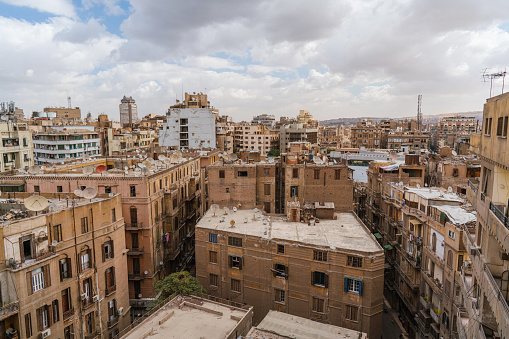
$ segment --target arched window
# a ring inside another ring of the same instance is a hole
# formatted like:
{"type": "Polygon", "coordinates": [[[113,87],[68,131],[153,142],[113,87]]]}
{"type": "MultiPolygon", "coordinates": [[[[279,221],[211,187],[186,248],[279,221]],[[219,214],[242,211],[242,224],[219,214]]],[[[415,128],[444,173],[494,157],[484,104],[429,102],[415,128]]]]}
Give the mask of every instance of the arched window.
{"type": "Polygon", "coordinates": [[[104,262],[109,259],[114,258],[114,252],[113,241],[112,239],[108,237],[104,243],[102,245],[102,261],[104,262]]]}
{"type": "Polygon", "coordinates": [[[451,250],[449,250],[447,254],[447,266],[450,268],[452,268],[453,264],[453,254],[451,250]]]}
{"type": "Polygon", "coordinates": [[[436,244],[437,240],[436,237],[436,233],[433,233],[432,236],[432,248],[433,252],[436,252],[436,244]]]}

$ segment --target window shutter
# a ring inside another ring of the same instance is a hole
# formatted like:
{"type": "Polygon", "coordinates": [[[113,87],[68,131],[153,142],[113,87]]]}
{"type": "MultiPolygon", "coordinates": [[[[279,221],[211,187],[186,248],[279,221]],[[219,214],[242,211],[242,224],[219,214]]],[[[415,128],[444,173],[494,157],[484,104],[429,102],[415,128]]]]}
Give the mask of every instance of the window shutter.
{"type": "Polygon", "coordinates": [[[328,279],[329,281],[328,276],[326,273],[324,276],[324,285],[327,289],[328,287],[328,279]]]}
{"type": "Polygon", "coordinates": [[[112,285],[116,285],[115,271],[115,267],[112,267],[112,285]]]}
{"type": "Polygon", "coordinates": [[[110,240],[110,258],[114,258],[114,244],[113,240],[110,240]]]}
{"type": "Polygon", "coordinates": [[[289,271],[289,267],[287,266],[285,266],[285,273],[288,277],[289,271]]]}
{"type": "Polygon", "coordinates": [[[49,265],[45,265],[44,267],[43,265],[44,284],[44,288],[50,287],[51,285],[50,269],[49,265]]]}
{"type": "Polygon", "coordinates": [[[89,268],[93,267],[92,266],[92,262],[91,249],[89,249],[87,250],[89,262],[89,268]]]}
{"type": "Polygon", "coordinates": [[[48,325],[48,327],[50,327],[53,321],[52,322],[53,318],[53,311],[51,305],[46,305],[45,307],[47,311],[48,325]]]}
{"type": "Polygon", "coordinates": [[[105,262],[105,246],[104,242],[101,246],[102,256],[102,261],[105,262]]]}
{"type": "Polygon", "coordinates": [[[315,283],[315,278],[313,270],[311,273],[311,284],[314,285],[315,283]]]}
{"type": "Polygon", "coordinates": [[[38,331],[42,331],[43,329],[42,325],[42,321],[41,308],[38,308],[36,311],[36,315],[37,321],[38,331]]]}
{"type": "Polygon", "coordinates": [[[243,257],[239,257],[239,270],[242,270],[243,262],[243,257]]]}
{"type": "Polygon", "coordinates": [[[346,276],[344,279],[344,292],[348,292],[348,279],[346,276]]]}
{"type": "Polygon", "coordinates": [[[32,295],[33,294],[32,279],[31,272],[27,272],[26,274],[27,282],[27,289],[28,295],[32,295]]]}
{"type": "Polygon", "coordinates": [[[82,271],[81,257],[81,253],[78,253],[77,256],[77,272],[79,275],[82,271]]]}
{"type": "Polygon", "coordinates": [[[232,262],[233,260],[231,255],[229,255],[229,267],[232,268],[232,262]]]}
{"type": "Polygon", "coordinates": [[[68,278],[71,278],[72,277],[71,260],[72,259],[68,258],[66,259],[67,265],[67,274],[68,278]]]}
{"type": "Polygon", "coordinates": [[[20,252],[21,262],[24,262],[24,258],[23,241],[23,237],[20,237],[19,240],[19,244],[20,252]]]}
{"type": "Polygon", "coordinates": [[[362,296],[362,290],[363,282],[361,281],[359,281],[359,295],[362,296]]]}

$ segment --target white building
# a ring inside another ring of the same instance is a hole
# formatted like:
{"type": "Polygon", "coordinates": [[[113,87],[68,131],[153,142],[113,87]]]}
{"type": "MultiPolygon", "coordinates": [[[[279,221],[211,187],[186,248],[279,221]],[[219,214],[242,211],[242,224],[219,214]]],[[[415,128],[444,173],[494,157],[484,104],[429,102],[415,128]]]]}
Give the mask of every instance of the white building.
{"type": "Polygon", "coordinates": [[[23,123],[14,123],[10,121],[0,123],[0,135],[1,139],[0,150],[0,172],[33,166],[34,162],[33,151],[32,134],[29,130],[27,124],[23,123]]]}
{"type": "Polygon", "coordinates": [[[33,138],[34,152],[34,163],[40,165],[45,164],[62,163],[66,160],[82,159],[85,154],[91,157],[96,157],[101,155],[100,150],[100,138],[98,133],[94,131],[94,126],[53,126],[45,131],[36,133],[33,138]]]}
{"type": "Polygon", "coordinates": [[[181,149],[191,149],[212,148],[216,148],[216,115],[208,106],[206,95],[202,94],[194,95],[190,95],[186,92],[186,98],[184,103],[175,105],[170,108],[166,115],[166,120],[159,132],[159,145],[181,149]]]}
{"type": "Polygon", "coordinates": [[[131,97],[133,96],[129,97],[124,96],[121,100],[121,104],[119,105],[120,117],[120,122],[122,125],[135,123],[139,121],[138,117],[137,106],[134,99],[131,97]]]}
{"type": "Polygon", "coordinates": [[[264,114],[260,114],[262,115],[254,116],[251,123],[254,124],[258,124],[263,125],[270,129],[274,129],[276,124],[275,117],[274,115],[264,114]]]}
{"type": "Polygon", "coordinates": [[[259,151],[262,156],[266,156],[271,149],[278,149],[279,135],[277,131],[268,129],[263,125],[254,125],[243,123],[242,124],[236,125],[234,129],[234,145],[238,150],[249,151],[259,151]]]}

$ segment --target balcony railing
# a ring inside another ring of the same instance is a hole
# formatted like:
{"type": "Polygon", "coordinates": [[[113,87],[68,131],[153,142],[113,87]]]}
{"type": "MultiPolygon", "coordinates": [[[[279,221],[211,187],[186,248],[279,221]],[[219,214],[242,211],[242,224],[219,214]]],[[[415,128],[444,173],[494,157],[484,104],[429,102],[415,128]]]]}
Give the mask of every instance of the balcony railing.
{"type": "Polygon", "coordinates": [[[477,194],[478,190],[478,188],[476,184],[474,184],[470,179],[468,181],[468,185],[470,188],[474,193],[475,194],[477,194]]]}
{"type": "Polygon", "coordinates": [[[110,329],[116,325],[117,325],[117,324],[119,320],[119,319],[118,315],[114,316],[110,316],[107,324],[108,325],[108,329],[110,329]]]}
{"type": "Polygon", "coordinates": [[[0,320],[8,317],[13,314],[17,313],[19,309],[19,302],[17,299],[16,301],[6,304],[1,307],[0,308],[0,320]]]}
{"type": "Polygon", "coordinates": [[[131,255],[140,255],[144,254],[144,247],[140,247],[142,248],[129,248],[128,251],[128,253],[126,254],[131,255]]]}
{"type": "Polygon", "coordinates": [[[142,223],[126,223],[125,225],[125,229],[128,230],[140,230],[142,227],[142,223]]]}
{"type": "Polygon", "coordinates": [[[483,192],[481,192],[481,201],[485,202],[486,198],[486,194],[483,192]]]}
{"type": "Polygon", "coordinates": [[[141,280],[142,276],[141,278],[141,273],[134,273],[132,274],[128,274],[128,280],[141,280]]]}
{"type": "Polygon", "coordinates": [[[75,313],[74,308],[72,308],[68,310],[63,312],[63,320],[65,321],[72,317],[74,314],[75,313]]]}
{"type": "Polygon", "coordinates": [[[509,218],[502,208],[505,208],[505,205],[501,204],[496,204],[492,202],[490,202],[489,207],[490,211],[494,212],[493,213],[506,228],[509,228],[509,218]]]}
{"type": "Polygon", "coordinates": [[[87,298],[83,300],[82,301],[82,308],[85,309],[92,307],[94,305],[94,301],[93,303],[92,298],[88,297],[90,298],[87,298]]]}
{"type": "Polygon", "coordinates": [[[105,290],[105,292],[106,296],[110,295],[116,291],[116,285],[111,285],[113,286],[107,286],[105,290]]]}

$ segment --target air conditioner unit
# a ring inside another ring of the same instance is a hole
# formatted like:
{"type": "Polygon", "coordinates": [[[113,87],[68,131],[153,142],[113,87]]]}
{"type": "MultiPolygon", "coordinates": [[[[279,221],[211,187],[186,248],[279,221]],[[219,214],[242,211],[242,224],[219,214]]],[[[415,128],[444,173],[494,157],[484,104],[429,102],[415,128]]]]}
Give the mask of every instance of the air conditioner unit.
{"type": "Polygon", "coordinates": [[[124,308],[122,307],[121,306],[118,310],[118,314],[119,316],[123,314],[124,308]]]}
{"type": "Polygon", "coordinates": [[[99,295],[94,295],[93,298],[93,302],[95,302],[99,301],[99,295]]]}
{"type": "Polygon", "coordinates": [[[49,337],[51,334],[51,329],[48,328],[48,329],[42,332],[41,331],[40,338],[43,339],[49,337]]]}
{"type": "Polygon", "coordinates": [[[80,295],[80,299],[83,300],[87,299],[87,295],[88,294],[84,293],[80,295]]]}
{"type": "Polygon", "coordinates": [[[479,246],[473,245],[469,247],[469,255],[474,256],[478,253],[476,252],[481,248],[477,247],[479,246]]]}
{"type": "Polygon", "coordinates": [[[500,259],[503,260],[509,260],[509,254],[507,253],[502,249],[500,249],[499,254],[500,259]]]}

